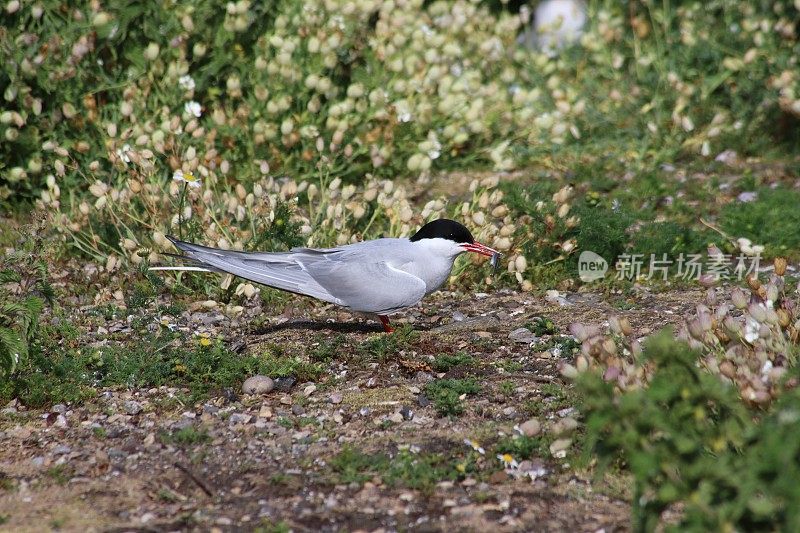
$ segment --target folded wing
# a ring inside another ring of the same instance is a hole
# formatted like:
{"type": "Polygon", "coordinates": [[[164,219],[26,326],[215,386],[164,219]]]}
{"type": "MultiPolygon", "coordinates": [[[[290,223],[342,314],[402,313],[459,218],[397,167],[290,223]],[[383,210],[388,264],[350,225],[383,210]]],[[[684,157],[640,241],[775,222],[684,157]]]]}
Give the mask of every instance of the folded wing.
{"type": "Polygon", "coordinates": [[[380,254],[370,254],[368,250],[353,246],[329,249],[317,249],[299,248],[286,253],[272,252],[242,252],[216,249],[184,242],[168,236],[175,246],[184,252],[195,268],[199,266],[209,270],[228,273],[265,285],[344,306],[356,311],[387,314],[415,304],[425,295],[425,283],[419,278],[395,268],[380,254]]]}

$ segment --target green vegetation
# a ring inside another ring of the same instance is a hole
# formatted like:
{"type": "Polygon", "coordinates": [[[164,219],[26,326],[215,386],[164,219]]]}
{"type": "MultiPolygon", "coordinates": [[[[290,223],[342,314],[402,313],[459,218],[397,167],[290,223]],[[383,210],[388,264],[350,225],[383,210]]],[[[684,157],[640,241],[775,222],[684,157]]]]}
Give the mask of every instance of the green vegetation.
{"type": "Polygon", "coordinates": [[[428,397],[433,403],[437,411],[440,416],[456,416],[463,413],[464,407],[460,397],[463,395],[474,395],[481,391],[481,387],[473,377],[467,379],[441,379],[428,383],[425,387],[425,392],[428,397]]]}
{"type": "Polygon", "coordinates": [[[558,332],[557,328],[551,319],[541,316],[537,317],[534,317],[532,321],[528,326],[529,328],[536,336],[553,335],[558,332]]]}
{"type": "Polygon", "coordinates": [[[47,262],[43,252],[42,228],[30,228],[24,233],[19,235],[19,249],[0,257],[0,378],[8,379],[18,366],[27,362],[32,345],[37,340],[39,320],[46,300],[51,302],[54,292],[48,281],[47,262]]]}
{"type": "Polygon", "coordinates": [[[65,464],[60,464],[49,468],[46,472],[46,476],[52,480],[59,485],[65,485],[69,481],[73,474],[73,473],[69,466],[65,464]]]}
{"type": "Polygon", "coordinates": [[[663,511],[676,505],[682,506],[680,523],[665,527],[675,531],[744,530],[794,530],[800,527],[800,511],[795,504],[800,496],[800,490],[794,480],[800,473],[800,418],[797,413],[800,397],[795,388],[767,413],[750,412],[733,389],[695,364],[698,354],[683,343],[674,341],[668,332],[648,340],[643,359],[656,365],[657,369],[646,389],[628,391],[617,397],[612,386],[593,374],[579,381],[587,420],[587,451],[606,465],[623,458],[634,477],[636,485],[633,499],[635,526],[640,531],[651,531],[660,524],[663,511]]]}
{"type": "Polygon", "coordinates": [[[800,203],[800,192],[794,190],[761,188],[757,189],[757,200],[745,203],[738,202],[725,205],[720,216],[720,225],[725,232],[734,237],[743,237],[766,246],[766,255],[771,257],[791,255],[795,259],[800,252],[800,232],[795,230],[800,222],[800,212],[797,208],[800,203]]]}
{"type": "Polygon", "coordinates": [[[357,349],[358,352],[369,359],[381,362],[385,361],[395,356],[402,350],[406,349],[419,338],[419,333],[415,331],[411,325],[406,324],[398,328],[391,334],[379,334],[371,337],[363,342],[357,349]]]}
{"type": "Polygon", "coordinates": [[[432,366],[435,371],[440,372],[446,372],[456,367],[474,367],[477,361],[470,355],[464,352],[457,352],[453,354],[440,354],[435,357],[432,366]]]}
{"type": "Polygon", "coordinates": [[[407,450],[401,450],[391,457],[384,453],[371,454],[352,447],[345,447],[341,452],[331,459],[329,463],[336,474],[338,483],[362,483],[377,476],[388,485],[420,490],[427,493],[431,492],[438,481],[453,480],[458,477],[458,470],[443,457],[437,454],[413,453],[407,450]]]}
{"type": "Polygon", "coordinates": [[[6,401],[15,397],[30,407],[42,407],[56,403],[78,402],[95,395],[98,387],[120,386],[148,388],[163,385],[190,387],[190,401],[196,401],[224,388],[236,386],[249,375],[274,373],[275,376],[293,374],[302,379],[319,375],[320,370],[291,358],[240,356],[229,351],[220,340],[214,340],[204,347],[197,339],[164,329],[156,334],[141,332],[137,343],[105,347],[101,349],[85,348],[61,348],[58,328],[47,325],[42,327],[42,333],[38,342],[34,345],[27,363],[19,367],[13,379],[0,383],[0,401],[6,401]]]}
{"type": "Polygon", "coordinates": [[[544,458],[549,456],[549,451],[546,443],[544,439],[540,437],[529,437],[522,435],[517,435],[510,437],[506,437],[502,439],[497,443],[495,448],[498,454],[510,454],[517,460],[523,460],[538,457],[544,458]]]}
{"type": "Polygon", "coordinates": [[[165,444],[170,444],[185,447],[199,445],[210,441],[211,439],[204,427],[187,426],[171,432],[164,432],[160,433],[160,440],[165,444]]]}

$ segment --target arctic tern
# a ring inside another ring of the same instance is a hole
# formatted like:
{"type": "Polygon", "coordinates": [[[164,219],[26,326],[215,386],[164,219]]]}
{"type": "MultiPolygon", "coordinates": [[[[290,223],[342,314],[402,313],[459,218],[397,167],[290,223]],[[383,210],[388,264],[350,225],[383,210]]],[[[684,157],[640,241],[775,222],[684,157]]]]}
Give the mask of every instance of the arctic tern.
{"type": "Polygon", "coordinates": [[[490,257],[494,266],[501,253],[476,241],[468,229],[458,222],[447,219],[439,219],[426,224],[410,238],[383,238],[324,249],[306,248],[295,248],[287,252],[246,252],[217,249],[181,241],[173,237],[167,238],[186,255],[173,256],[189,261],[191,265],[170,267],[153,267],[149,270],[182,270],[227,273],[271,287],[333,303],[354,311],[377,315],[386,332],[393,332],[387,316],[416,304],[424,297],[437,289],[448,279],[455,260],[461,253],[471,252],[490,257]]]}

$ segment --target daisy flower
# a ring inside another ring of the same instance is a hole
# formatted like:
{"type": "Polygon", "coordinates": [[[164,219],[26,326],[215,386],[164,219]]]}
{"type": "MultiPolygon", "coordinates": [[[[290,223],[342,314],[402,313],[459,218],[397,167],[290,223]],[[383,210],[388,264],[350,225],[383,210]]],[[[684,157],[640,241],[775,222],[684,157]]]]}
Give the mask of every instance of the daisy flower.
{"type": "MultiPolygon", "coordinates": [[[[188,91],[194,90],[196,85],[192,77],[188,75],[184,75],[179,78],[178,82],[180,87],[188,91]]],[[[195,115],[198,116],[200,115],[195,115]]]]}
{"type": "Polygon", "coordinates": [[[198,335],[199,339],[198,341],[201,347],[207,347],[211,346],[212,342],[210,337],[211,337],[210,333],[206,332],[203,332],[198,335]]]}
{"type": "Polygon", "coordinates": [[[173,180],[186,183],[191,187],[195,188],[199,188],[201,185],[201,180],[192,174],[188,172],[184,173],[181,169],[174,171],[173,180]]]}
{"type": "Polygon", "coordinates": [[[202,116],[202,110],[201,106],[198,102],[191,100],[193,101],[186,102],[184,108],[185,112],[198,118],[202,116]]]}
{"type": "Polygon", "coordinates": [[[480,445],[477,441],[466,438],[465,437],[464,442],[467,446],[469,446],[475,451],[482,455],[485,455],[485,449],[482,447],[480,445]]]}
{"type": "Polygon", "coordinates": [[[498,454],[497,457],[505,468],[519,468],[519,463],[514,459],[512,455],[507,453],[505,454],[498,454]]]}

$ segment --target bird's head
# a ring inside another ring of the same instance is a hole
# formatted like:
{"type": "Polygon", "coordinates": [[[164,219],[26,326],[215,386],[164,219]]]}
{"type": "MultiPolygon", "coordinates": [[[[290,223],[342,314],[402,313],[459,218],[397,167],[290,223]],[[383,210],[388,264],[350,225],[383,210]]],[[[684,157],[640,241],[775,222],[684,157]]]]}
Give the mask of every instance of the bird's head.
{"type": "Polygon", "coordinates": [[[437,219],[426,224],[409,239],[413,242],[420,242],[445,254],[455,256],[464,252],[471,252],[490,257],[500,255],[498,251],[476,241],[468,229],[458,222],[447,219],[437,219]]]}

